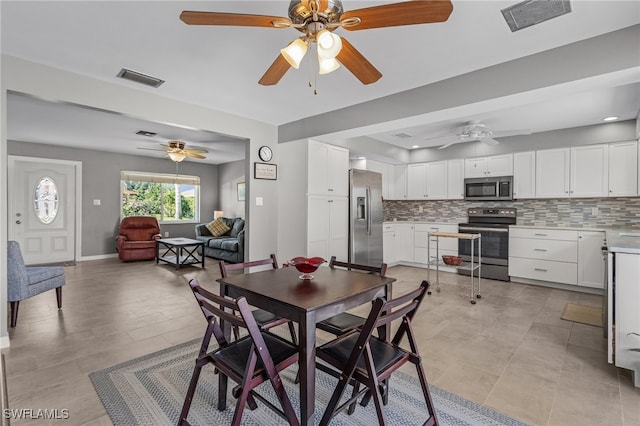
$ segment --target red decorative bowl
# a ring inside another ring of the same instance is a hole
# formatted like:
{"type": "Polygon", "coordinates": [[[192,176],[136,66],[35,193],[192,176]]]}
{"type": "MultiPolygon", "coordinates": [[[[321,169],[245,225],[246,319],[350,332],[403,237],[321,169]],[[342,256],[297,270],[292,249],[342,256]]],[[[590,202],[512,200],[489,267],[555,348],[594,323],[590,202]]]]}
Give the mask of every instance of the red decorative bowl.
{"type": "Polygon", "coordinates": [[[463,261],[462,257],[458,256],[446,255],[442,255],[442,259],[443,261],[446,265],[455,266],[459,266],[462,262],[463,261]]]}
{"type": "Polygon", "coordinates": [[[296,269],[303,274],[298,278],[303,279],[312,279],[313,277],[312,272],[316,271],[319,266],[327,260],[320,257],[314,257],[310,258],[302,257],[297,257],[292,259],[288,263],[296,268],[296,269]]]}

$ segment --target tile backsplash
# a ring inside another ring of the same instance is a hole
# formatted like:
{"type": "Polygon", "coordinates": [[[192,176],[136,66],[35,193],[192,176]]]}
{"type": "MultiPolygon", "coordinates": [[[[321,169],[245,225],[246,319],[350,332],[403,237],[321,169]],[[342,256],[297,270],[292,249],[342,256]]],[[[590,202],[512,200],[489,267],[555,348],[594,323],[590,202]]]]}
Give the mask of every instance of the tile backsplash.
{"type": "Polygon", "coordinates": [[[384,200],[384,220],[443,222],[458,223],[467,221],[467,209],[474,207],[494,208],[505,207],[512,207],[517,209],[517,224],[529,226],[551,226],[592,228],[609,227],[640,228],[640,197],[616,198],[547,199],[518,200],[509,202],[468,202],[463,200],[415,201],[400,201],[384,200]]]}

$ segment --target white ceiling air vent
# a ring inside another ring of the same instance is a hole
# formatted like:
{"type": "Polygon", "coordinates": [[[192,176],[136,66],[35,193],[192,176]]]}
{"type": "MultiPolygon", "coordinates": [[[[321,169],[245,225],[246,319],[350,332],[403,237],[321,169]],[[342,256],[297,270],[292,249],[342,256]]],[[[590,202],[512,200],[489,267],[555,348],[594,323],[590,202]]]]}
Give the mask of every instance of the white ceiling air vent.
{"type": "Polygon", "coordinates": [[[403,132],[401,133],[394,134],[392,135],[398,138],[404,139],[411,138],[412,136],[406,133],[403,132]]]}
{"type": "Polygon", "coordinates": [[[571,12],[571,8],[569,0],[527,0],[501,10],[506,21],[512,32],[517,31],[565,14],[571,12]]]}
{"type": "Polygon", "coordinates": [[[131,70],[124,68],[117,74],[117,77],[132,81],[153,87],[157,88],[165,82],[164,80],[131,70]]]}

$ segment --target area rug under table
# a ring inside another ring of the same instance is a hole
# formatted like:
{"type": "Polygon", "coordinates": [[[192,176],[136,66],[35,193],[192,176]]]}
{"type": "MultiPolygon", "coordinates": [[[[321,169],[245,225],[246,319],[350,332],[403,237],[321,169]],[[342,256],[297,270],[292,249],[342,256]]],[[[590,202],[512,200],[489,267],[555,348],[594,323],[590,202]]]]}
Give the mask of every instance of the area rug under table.
{"type": "MultiPolygon", "coordinates": [[[[197,339],[102,370],[90,374],[94,387],[114,425],[176,425],[201,341],[197,339]]],[[[524,425],[524,423],[431,385],[429,385],[440,425],[496,425],[524,425]]],[[[406,426],[422,424],[427,419],[425,406],[418,379],[397,371],[391,378],[389,404],[384,408],[390,424],[406,426]]],[[[229,394],[227,398],[227,409],[221,412],[216,409],[218,376],[214,374],[212,366],[203,368],[188,418],[192,425],[226,425],[231,423],[236,400],[229,394]]],[[[363,425],[370,426],[378,424],[373,402],[366,407],[358,406],[355,413],[349,416],[345,411],[334,418],[331,425],[363,425]]],[[[317,370],[316,379],[316,418],[318,423],[338,381],[329,375],[317,370]]],[[[241,422],[246,425],[283,425],[284,420],[258,402],[259,408],[253,411],[246,409],[241,422]]],[[[288,394],[299,416],[299,397],[298,386],[293,383],[298,368],[295,364],[281,374],[288,394]]],[[[272,401],[277,401],[269,383],[263,383],[257,390],[264,395],[269,395],[272,401]]],[[[230,382],[229,393],[233,387],[230,382]]]]}

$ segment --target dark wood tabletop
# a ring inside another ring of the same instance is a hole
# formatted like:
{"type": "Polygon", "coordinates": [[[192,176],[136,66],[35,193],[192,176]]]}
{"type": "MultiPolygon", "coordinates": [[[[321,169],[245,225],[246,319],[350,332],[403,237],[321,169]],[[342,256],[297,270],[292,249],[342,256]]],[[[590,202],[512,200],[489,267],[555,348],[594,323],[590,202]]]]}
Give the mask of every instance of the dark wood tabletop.
{"type": "Polygon", "coordinates": [[[313,273],[314,280],[300,280],[301,273],[292,267],[244,274],[231,275],[220,279],[220,294],[236,297],[244,296],[250,304],[290,319],[298,324],[300,348],[300,395],[301,405],[300,409],[302,425],[315,424],[315,365],[316,323],[347,310],[371,301],[380,296],[391,297],[391,285],[396,279],[389,277],[382,277],[372,274],[321,267],[313,273]]]}

